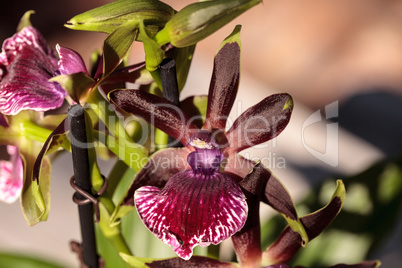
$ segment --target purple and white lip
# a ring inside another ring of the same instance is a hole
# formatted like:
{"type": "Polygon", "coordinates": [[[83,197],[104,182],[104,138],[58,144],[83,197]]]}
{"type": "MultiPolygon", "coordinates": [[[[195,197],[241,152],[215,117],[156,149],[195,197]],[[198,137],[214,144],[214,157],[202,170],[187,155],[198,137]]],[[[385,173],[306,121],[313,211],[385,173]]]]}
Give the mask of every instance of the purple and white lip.
{"type": "Polygon", "coordinates": [[[208,131],[201,130],[190,137],[188,144],[194,147],[195,151],[189,154],[187,160],[192,169],[179,172],[171,177],[163,189],[151,186],[140,187],[134,194],[134,200],[139,216],[148,229],[157,237],[172,247],[179,256],[186,260],[190,259],[195,245],[206,246],[212,244],[218,244],[233,235],[243,227],[247,218],[248,208],[244,194],[234,180],[229,176],[219,171],[220,166],[223,156],[216,141],[208,131]]]}

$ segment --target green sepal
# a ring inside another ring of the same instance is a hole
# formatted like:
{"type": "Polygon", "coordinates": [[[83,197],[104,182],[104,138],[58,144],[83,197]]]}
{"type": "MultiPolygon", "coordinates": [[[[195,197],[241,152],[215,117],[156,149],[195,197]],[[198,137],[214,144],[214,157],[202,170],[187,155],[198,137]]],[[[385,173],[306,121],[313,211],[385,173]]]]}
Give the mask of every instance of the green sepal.
{"type": "Polygon", "coordinates": [[[145,25],[149,25],[151,30],[156,31],[160,28],[172,17],[175,11],[172,7],[158,0],[118,0],[82,13],[69,20],[65,25],[68,28],[76,30],[81,30],[111,33],[119,27],[128,21],[144,22],[145,25]]]}
{"type": "Polygon", "coordinates": [[[43,157],[41,164],[39,176],[39,180],[33,182],[32,177],[33,167],[35,159],[31,152],[25,152],[26,145],[32,147],[34,152],[39,152],[38,144],[30,144],[25,144],[20,147],[21,155],[24,165],[24,183],[21,195],[21,205],[23,213],[28,225],[32,226],[42,221],[46,221],[50,204],[50,182],[51,164],[48,157],[43,157]]]}
{"type": "Polygon", "coordinates": [[[17,27],[17,32],[21,31],[24,28],[29,26],[33,26],[30,20],[31,15],[36,13],[35,12],[34,10],[30,10],[26,12],[25,12],[23,16],[21,18],[17,27]]]}
{"type": "Polygon", "coordinates": [[[76,73],[67,75],[59,75],[51,78],[49,81],[57,82],[68,94],[75,102],[79,103],[88,92],[94,85],[95,85],[96,81],[83,72],[76,73]]]}
{"type": "Polygon", "coordinates": [[[119,27],[109,35],[105,40],[103,46],[103,77],[105,77],[111,73],[121,63],[128,53],[134,41],[137,34],[138,28],[138,22],[134,21],[129,21],[119,27]]]}
{"type": "Polygon", "coordinates": [[[143,23],[140,23],[140,36],[142,40],[144,46],[145,56],[146,67],[148,71],[152,72],[158,69],[160,64],[162,61],[164,57],[164,52],[156,42],[157,41],[153,40],[150,36],[150,34],[148,31],[145,27],[143,23]]]}
{"type": "Polygon", "coordinates": [[[261,0],[234,0],[232,1],[220,0],[208,1],[194,3],[187,6],[174,15],[166,24],[164,29],[157,33],[155,40],[161,45],[165,44],[169,42],[176,47],[183,47],[195,44],[213,33],[247,10],[261,2],[261,0]]]}

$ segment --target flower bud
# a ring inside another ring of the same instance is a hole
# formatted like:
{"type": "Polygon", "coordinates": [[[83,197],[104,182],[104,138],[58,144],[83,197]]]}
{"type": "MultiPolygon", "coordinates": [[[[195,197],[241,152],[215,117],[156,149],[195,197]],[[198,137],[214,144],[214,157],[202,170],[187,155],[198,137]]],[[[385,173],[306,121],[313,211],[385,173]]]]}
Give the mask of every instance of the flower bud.
{"type": "Polygon", "coordinates": [[[193,45],[211,34],[238,16],[245,11],[261,2],[261,0],[234,0],[230,1],[224,0],[218,0],[214,1],[208,1],[195,3],[187,6],[174,15],[171,20],[166,23],[165,28],[158,32],[154,39],[161,45],[165,44],[169,42],[176,47],[183,47],[193,45]]]}
{"type": "Polygon", "coordinates": [[[143,22],[145,26],[148,26],[156,32],[158,28],[162,28],[167,21],[173,16],[175,12],[173,8],[166,4],[157,0],[118,0],[107,4],[85,12],[78,15],[69,20],[65,25],[67,27],[71,29],[102,32],[109,33],[113,32],[115,29],[128,21],[134,21],[143,22]]]}

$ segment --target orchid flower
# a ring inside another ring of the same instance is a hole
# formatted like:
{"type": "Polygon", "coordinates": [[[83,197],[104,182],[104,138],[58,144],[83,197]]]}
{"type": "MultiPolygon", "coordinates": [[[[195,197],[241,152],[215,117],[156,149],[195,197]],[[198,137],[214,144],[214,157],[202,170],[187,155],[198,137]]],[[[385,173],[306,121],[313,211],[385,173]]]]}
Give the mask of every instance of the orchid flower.
{"type": "MultiPolygon", "coordinates": [[[[50,160],[43,154],[35,165],[37,155],[54,128],[62,121],[62,116],[43,116],[44,112],[58,108],[62,105],[67,94],[59,84],[48,80],[58,73],[58,59],[53,51],[47,44],[41,33],[30,24],[29,17],[32,11],[28,11],[21,19],[18,32],[4,41],[0,55],[0,144],[7,145],[11,157],[10,161],[1,163],[1,180],[0,195],[8,202],[21,196],[21,204],[24,215],[29,225],[33,225],[42,220],[46,220],[50,200],[49,196],[50,172],[50,160]]],[[[59,140],[58,145],[65,143],[59,140]]]]}
{"type": "MultiPolygon", "coordinates": [[[[276,94],[268,97],[244,112],[225,133],[226,122],[236,97],[239,81],[240,57],[239,27],[234,33],[225,40],[215,58],[205,122],[200,130],[193,119],[184,111],[164,99],[140,90],[117,90],[110,93],[109,97],[121,109],[144,118],[183,144],[185,148],[173,148],[161,150],[155,153],[136,178],[123,202],[125,206],[135,206],[143,222],[152,233],[171,246],[182,259],[191,258],[193,247],[197,245],[206,246],[210,244],[217,244],[241,230],[247,219],[247,214],[256,209],[250,206],[239,184],[253,168],[256,163],[241,157],[237,153],[252,146],[268,141],[280,134],[289,122],[293,104],[289,94],[276,94]]],[[[295,207],[287,191],[273,175],[266,169],[263,188],[265,192],[263,200],[282,213],[289,222],[294,222],[293,227],[301,232],[295,207]]],[[[253,243],[260,243],[256,237],[253,243]]],[[[251,252],[258,247],[250,247],[251,252]]]]}
{"type": "Polygon", "coordinates": [[[46,111],[60,107],[63,103],[66,93],[57,83],[47,81],[53,77],[58,69],[57,58],[53,51],[47,44],[44,38],[38,30],[31,26],[27,26],[9,38],[4,41],[0,58],[0,112],[9,115],[14,115],[23,110],[46,111]]]}

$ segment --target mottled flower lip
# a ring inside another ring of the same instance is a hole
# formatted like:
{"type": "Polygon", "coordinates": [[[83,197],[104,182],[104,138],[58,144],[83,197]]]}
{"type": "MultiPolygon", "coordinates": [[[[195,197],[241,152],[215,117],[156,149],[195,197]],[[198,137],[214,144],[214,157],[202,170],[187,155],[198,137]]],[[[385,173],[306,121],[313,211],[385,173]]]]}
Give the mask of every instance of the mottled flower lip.
{"type": "Polygon", "coordinates": [[[20,196],[22,190],[23,180],[23,162],[19,154],[19,151],[17,147],[11,145],[7,145],[7,150],[10,157],[10,161],[0,161],[0,201],[10,204],[15,202],[20,196]]]}
{"type": "Polygon", "coordinates": [[[178,256],[186,260],[190,259],[195,245],[206,246],[213,244],[218,244],[231,236],[242,228],[247,218],[248,208],[245,197],[240,188],[228,175],[218,172],[208,175],[187,170],[176,174],[171,178],[162,190],[153,186],[145,186],[140,188],[135,192],[134,199],[138,214],[145,225],[154,235],[172,247],[178,256]]]}
{"type": "Polygon", "coordinates": [[[58,108],[63,104],[66,93],[58,84],[48,81],[58,70],[57,62],[58,60],[53,50],[47,45],[43,36],[34,27],[28,26],[4,41],[0,58],[0,67],[2,75],[0,83],[0,112],[7,115],[14,115],[23,110],[46,111],[58,108]]]}

